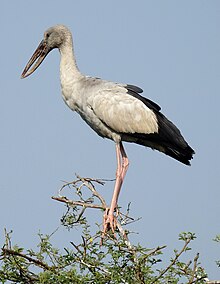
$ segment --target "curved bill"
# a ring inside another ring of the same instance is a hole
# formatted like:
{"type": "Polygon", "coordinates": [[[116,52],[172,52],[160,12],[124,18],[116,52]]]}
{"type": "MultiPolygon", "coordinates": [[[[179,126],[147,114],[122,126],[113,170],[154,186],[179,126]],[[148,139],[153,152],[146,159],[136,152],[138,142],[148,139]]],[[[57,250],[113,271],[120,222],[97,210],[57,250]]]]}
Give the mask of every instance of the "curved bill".
{"type": "Polygon", "coordinates": [[[32,56],[28,62],[23,72],[22,73],[21,78],[25,78],[30,75],[38,68],[45,58],[49,51],[47,48],[47,46],[44,40],[42,40],[32,56]],[[31,65],[35,64],[34,65],[34,66],[31,65]]]}

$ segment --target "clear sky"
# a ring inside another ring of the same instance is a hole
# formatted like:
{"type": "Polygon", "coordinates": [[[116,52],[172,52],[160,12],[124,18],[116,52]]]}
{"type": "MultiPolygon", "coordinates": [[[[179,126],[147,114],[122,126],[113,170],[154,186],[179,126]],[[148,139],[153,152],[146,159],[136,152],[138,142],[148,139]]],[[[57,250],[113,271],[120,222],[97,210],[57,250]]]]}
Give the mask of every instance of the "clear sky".
{"type": "MultiPolygon", "coordinates": [[[[6,0],[1,2],[1,67],[0,156],[0,190],[1,194],[0,219],[0,239],[3,240],[3,228],[14,229],[13,241],[27,248],[35,246],[37,242],[36,234],[40,231],[49,234],[59,226],[59,219],[64,211],[63,205],[51,200],[51,196],[56,194],[63,180],[72,181],[76,172],[85,177],[114,178],[116,165],[114,142],[100,138],[84,123],[78,115],[70,111],[62,101],[59,78],[59,53],[55,51],[51,52],[42,65],[31,77],[21,80],[20,75],[24,67],[43,36],[43,32],[49,27],[59,23],[67,25],[73,32],[75,52],[79,68],[85,74],[118,82],[134,84],[144,89],[144,95],[160,105],[163,113],[177,125],[190,145],[195,149],[196,154],[190,168],[162,154],[140,146],[124,143],[130,162],[130,167],[119,200],[119,205],[125,208],[128,202],[132,202],[131,212],[134,217],[142,217],[141,221],[131,226],[132,230],[139,232],[133,239],[148,247],[166,244],[171,248],[179,247],[178,234],[183,231],[194,231],[198,238],[193,244],[193,254],[200,252],[200,260],[212,279],[220,277],[220,272],[215,263],[220,257],[220,247],[212,240],[220,231],[220,169],[219,162],[220,156],[219,145],[220,141],[219,122],[220,87],[220,1],[148,1],[144,0],[136,1],[55,1],[16,1],[6,0]]],[[[57,244],[61,248],[77,237],[78,231],[74,230],[69,233],[61,228],[54,237],[57,244]]],[[[108,201],[110,202],[113,186],[110,182],[105,188],[108,201]]]]}

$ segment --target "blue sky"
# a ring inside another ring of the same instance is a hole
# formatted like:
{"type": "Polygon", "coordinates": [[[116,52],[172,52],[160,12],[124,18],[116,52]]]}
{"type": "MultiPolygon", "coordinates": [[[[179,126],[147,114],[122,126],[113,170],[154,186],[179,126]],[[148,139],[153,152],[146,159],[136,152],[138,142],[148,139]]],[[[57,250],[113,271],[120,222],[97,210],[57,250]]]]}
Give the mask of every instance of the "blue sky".
{"type": "MultiPolygon", "coordinates": [[[[62,101],[59,78],[59,52],[52,51],[38,70],[29,78],[21,80],[19,75],[42,38],[44,31],[49,27],[59,23],[67,25],[73,33],[75,53],[80,70],[87,75],[98,77],[118,82],[134,84],[144,89],[144,95],[160,105],[163,113],[177,125],[190,145],[195,149],[196,154],[191,167],[187,167],[164,155],[137,145],[124,143],[130,162],[130,167],[118,202],[124,209],[130,200],[132,204],[131,210],[134,217],[143,217],[130,228],[140,233],[132,238],[148,247],[166,244],[172,249],[179,246],[178,234],[183,231],[194,231],[198,238],[193,244],[193,253],[200,252],[200,260],[212,279],[219,278],[219,270],[214,261],[220,258],[220,247],[211,240],[220,233],[219,210],[220,190],[219,173],[220,143],[219,122],[220,89],[219,84],[220,68],[220,39],[219,35],[220,19],[220,1],[214,1],[100,1],[38,1],[37,7],[32,1],[7,1],[1,2],[1,105],[0,120],[1,130],[0,151],[1,159],[0,184],[1,196],[0,217],[1,239],[3,239],[3,228],[13,229],[15,242],[29,248],[36,245],[38,232],[51,234],[59,225],[59,219],[64,211],[64,207],[49,198],[56,194],[63,180],[74,180],[74,172],[86,177],[107,178],[114,178],[116,165],[114,142],[100,138],[84,123],[78,115],[70,111],[62,101]]],[[[54,240],[61,248],[77,237],[78,231],[67,232],[60,227],[54,240]]],[[[114,184],[108,184],[105,189],[106,199],[110,201],[114,184]]]]}

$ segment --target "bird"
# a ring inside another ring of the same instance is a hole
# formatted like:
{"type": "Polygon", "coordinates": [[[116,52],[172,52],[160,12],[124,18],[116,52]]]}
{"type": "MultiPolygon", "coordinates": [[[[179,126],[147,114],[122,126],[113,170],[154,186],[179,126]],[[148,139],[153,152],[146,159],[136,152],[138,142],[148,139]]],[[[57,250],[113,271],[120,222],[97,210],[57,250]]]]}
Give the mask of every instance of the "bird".
{"type": "Polygon", "coordinates": [[[77,112],[86,123],[100,136],[114,141],[116,149],[117,168],[114,189],[110,207],[105,210],[103,221],[103,236],[111,229],[115,233],[116,225],[116,214],[119,194],[129,165],[129,161],[122,142],[126,142],[135,143],[156,150],[165,154],[186,165],[190,165],[190,161],[195,153],[185,140],[180,131],[166,116],[162,114],[160,106],[151,100],[141,95],[143,91],[140,87],[133,85],[113,82],[94,77],[86,76],[81,73],[77,65],[74,53],[72,34],[68,27],[62,25],[56,25],[46,30],[42,40],[25,67],[22,73],[21,78],[29,77],[40,65],[49,53],[54,49],[58,49],[60,53],[60,80],[63,100],[71,110],[77,112]]]}

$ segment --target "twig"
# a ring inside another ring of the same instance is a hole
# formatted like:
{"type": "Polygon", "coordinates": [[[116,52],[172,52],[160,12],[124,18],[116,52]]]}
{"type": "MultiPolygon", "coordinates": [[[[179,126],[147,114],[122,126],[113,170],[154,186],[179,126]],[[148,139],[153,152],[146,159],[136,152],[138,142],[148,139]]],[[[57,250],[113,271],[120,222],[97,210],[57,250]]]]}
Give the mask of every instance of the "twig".
{"type": "Polygon", "coordinates": [[[191,259],[185,266],[183,269],[181,269],[186,275],[187,273],[187,269],[189,269],[189,268],[192,263],[191,259]]]}
{"type": "MultiPolygon", "coordinates": [[[[59,189],[58,194],[59,196],[60,194],[60,192],[67,186],[73,185],[74,187],[78,182],[82,181],[82,179],[79,175],[76,174],[77,180],[75,180],[70,182],[62,181],[66,183],[59,189]]],[[[105,182],[109,181],[113,181],[116,179],[103,179],[87,178],[83,178],[86,181],[90,183],[95,182],[99,184],[104,185],[105,183],[105,182]]]]}
{"type": "Polygon", "coordinates": [[[106,209],[102,206],[97,204],[90,204],[85,202],[79,201],[74,201],[69,199],[65,197],[57,197],[54,196],[50,197],[54,200],[58,200],[57,201],[65,203],[72,206],[80,206],[88,208],[102,209],[104,210],[106,209]]]}
{"type": "Polygon", "coordinates": [[[192,271],[192,275],[190,279],[189,284],[192,284],[194,282],[194,278],[196,273],[197,266],[197,262],[199,257],[199,253],[198,252],[194,259],[194,263],[192,271]]]}
{"type": "MultiPolygon", "coordinates": [[[[97,270],[101,271],[108,275],[112,275],[110,274],[112,273],[107,270],[101,267],[96,266],[88,263],[86,262],[81,258],[76,255],[78,254],[74,254],[77,259],[79,262],[80,263],[84,265],[94,274],[94,271],[97,270]]],[[[84,258],[86,258],[82,256],[84,256],[84,251],[82,252],[77,245],[76,245],[72,242],[70,242],[82,257],[84,258]]]]}
{"type": "Polygon", "coordinates": [[[137,262],[137,256],[135,251],[129,240],[129,239],[125,231],[122,227],[120,223],[119,224],[118,220],[116,225],[124,240],[130,252],[132,252],[132,253],[134,257],[134,262],[137,262]]]}
{"type": "Polygon", "coordinates": [[[163,246],[159,246],[154,249],[151,249],[153,250],[149,252],[144,258],[145,259],[155,254],[156,252],[161,251],[161,250],[166,248],[168,246],[165,245],[163,246]]]}
{"type": "Polygon", "coordinates": [[[181,251],[177,254],[176,254],[175,258],[171,261],[170,265],[160,273],[158,277],[156,277],[152,283],[152,284],[154,283],[162,277],[176,262],[182,253],[184,252],[191,240],[192,239],[187,239],[185,242],[185,243],[181,251]]]}
{"type": "MultiPolygon", "coordinates": [[[[92,191],[93,195],[97,197],[100,201],[103,207],[106,208],[107,206],[105,201],[102,196],[98,193],[91,182],[91,179],[83,178],[82,178],[78,176],[76,177],[79,178],[83,183],[84,184],[85,184],[88,189],[92,191]]],[[[98,182],[101,183],[103,185],[100,181],[98,182]]],[[[97,183],[97,180],[96,181],[97,183]]]]}

